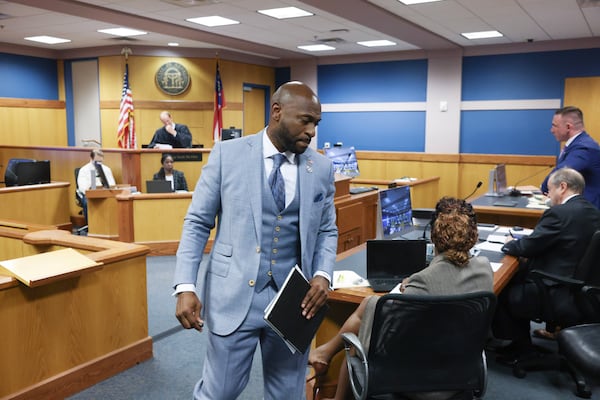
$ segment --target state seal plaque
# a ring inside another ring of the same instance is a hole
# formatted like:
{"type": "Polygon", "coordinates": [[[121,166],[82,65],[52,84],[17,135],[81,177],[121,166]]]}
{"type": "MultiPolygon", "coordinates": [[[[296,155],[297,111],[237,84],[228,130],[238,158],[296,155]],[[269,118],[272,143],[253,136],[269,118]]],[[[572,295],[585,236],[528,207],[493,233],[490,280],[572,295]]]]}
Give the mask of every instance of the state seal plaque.
{"type": "Polygon", "coordinates": [[[179,95],[186,91],[190,82],[190,78],[188,72],[184,66],[175,62],[168,62],[161,66],[156,73],[155,77],[158,87],[165,93],[171,95],[179,95]]]}

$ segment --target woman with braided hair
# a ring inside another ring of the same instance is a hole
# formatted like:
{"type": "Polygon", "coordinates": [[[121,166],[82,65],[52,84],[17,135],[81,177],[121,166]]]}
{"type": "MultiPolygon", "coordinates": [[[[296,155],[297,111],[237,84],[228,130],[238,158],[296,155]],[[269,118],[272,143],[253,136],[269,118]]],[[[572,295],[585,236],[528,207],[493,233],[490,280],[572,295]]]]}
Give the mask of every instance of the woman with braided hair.
{"type": "MultiPolygon", "coordinates": [[[[451,197],[444,197],[437,203],[432,220],[431,239],[435,247],[435,256],[428,267],[406,278],[400,286],[400,291],[407,294],[451,295],[493,290],[493,272],[488,258],[471,256],[470,249],[476,244],[478,237],[476,216],[471,205],[464,200],[451,197]]],[[[370,301],[371,296],[364,299],[356,310],[345,322],[336,336],[327,342],[311,351],[309,357],[309,363],[315,371],[315,376],[322,375],[327,371],[328,365],[333,356],[344,348],[341,333],[352,332],[363,338],[371,329],[373,313],[368,308],[374,307],[376,300],[370,301]]],[[[347,367],[344,362],[340,371],[335,399],[340,400],[352,398],[349,383],[347,367]]]]}

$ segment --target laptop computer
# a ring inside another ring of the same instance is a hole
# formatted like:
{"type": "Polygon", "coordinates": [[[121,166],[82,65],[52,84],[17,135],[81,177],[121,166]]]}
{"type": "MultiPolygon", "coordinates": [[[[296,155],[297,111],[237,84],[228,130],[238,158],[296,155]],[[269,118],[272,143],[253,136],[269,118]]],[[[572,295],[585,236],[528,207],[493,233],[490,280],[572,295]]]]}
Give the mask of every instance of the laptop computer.
{"type": "Polygon", "coordinates": [[[372,288],[376,292],[387,292],[392,289],[405,278],[416,272],[420,271],[426,267],[427,240],[418,239],[420,240],[368,240],[366,244],[366,271],[367,278],[372,288]]]}
{"type": "Polygon", "coordinates": [[[147,180],[146,183],[146,189],[147,193],[169,193],[173,192],[171,185],[171,182],[166,180],[147,180]]]}

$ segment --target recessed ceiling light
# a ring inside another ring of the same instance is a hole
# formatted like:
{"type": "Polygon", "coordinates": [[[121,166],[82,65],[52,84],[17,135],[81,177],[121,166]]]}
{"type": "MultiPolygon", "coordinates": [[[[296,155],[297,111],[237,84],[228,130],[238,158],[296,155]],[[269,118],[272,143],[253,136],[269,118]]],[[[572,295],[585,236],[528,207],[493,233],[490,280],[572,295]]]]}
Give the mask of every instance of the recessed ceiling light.
{"type": "Polygon", "coordinates": [[[461,35],[467,38],[472,40],[475,39],[479,39],[490,38],[501,37],[504,35],[499,32],[495,30],[490,31],[470,32],[465,33],[461,33],[461,35]]]}
{"type": "Polygon", "coordinates": [[[209,16],[207,17],[199,17],[186,19],[187,21],[205,26],[210,27],[222,26],[229,25],[239,24],[241,22],[234,20],[218,16],[209,16]]]}
{"type": "Polygon", "coordinates": [[[411,5],[425,3],[441,1],[443,0],[397,0],[406,5],[411,5]]]}
{"type": "Polygon", "coordinates": [[[68,39],[64,39],[50,36],[41,35],[43,36],[36,36],[23,38],[26,40],[38,42],[46,44],[54,44],[67,43],[72,41],[68,39]]]}
{"type": "Polygon", "coordinates": [[[322,51],[335,50],[335,47],[330,46],[322,44],[318,44],[316,45],[308,45],[298,46],[298,48],[303,50],[310,51],[322,51]]]}
{"type": "Polygon", "coordinates": [[[314,14],[296,7],[285,7],[281,8],[276,8],[272,9],[258,10],[258,14],[259,13],[275,18],[280,19],[294,18],[299,17],[310,16],[314,15],[314,14]]]}
{"type": "Polygon", "coordinates": [[[122,28],[118,28],[102,29],[97,31],[99,32],[121,37],[128,37],[133,36],[144,35],[148,33],[146,32],[133,29],[125,28],[124,28],[120,27],[122,28]]]}
{"type": "Polygon", "coordinates": [[[365,41],[357,42],[357,44],[368,47],[392,46],[396,45],[396,43],[388,40],[372,40],[370,41],[365,41]]]}
{"type": "Polygon", "coordinates": [[[170,42],[169,41],[168,46],[170,46],[174,47],[179,46],[179,43],[175,42],[170,42]]]}

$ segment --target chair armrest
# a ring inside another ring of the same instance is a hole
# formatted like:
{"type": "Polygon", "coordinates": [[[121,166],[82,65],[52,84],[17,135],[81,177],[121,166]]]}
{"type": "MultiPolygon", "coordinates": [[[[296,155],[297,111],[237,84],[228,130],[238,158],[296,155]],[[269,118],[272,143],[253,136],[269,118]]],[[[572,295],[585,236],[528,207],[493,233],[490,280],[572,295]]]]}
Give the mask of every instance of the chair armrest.
{"type": "Polygon", "coordinates": [[[573,286],[573,288],[579,289],[583,287],[585,283],[583,281],[576,279],[564,276],[553,274],[546,272],[538,270],[531,270],[531,276],[535,279],[544,279],[569,286],[573,286]]]}
{"type": "Polygon", "coordinates": [[[355,399],[360,400],[366,399],[368,392],[368,384],[369,370],[367,356],[359,339],[354,333],[342,333],[341,336],[343,340],[346,354],[346,360],[351,388],[354,395],[355,399]],[[356,354],[354,356],[350,350],[354,349],[356,354]]]}
{"type": "Polygon", "coordinates": [[[355,348],[362,354],[361,358],[365,358],[363,348],[361,343],[356,334],[352,333],[341,333],[342,338],[344,342],[346,349],[349,349],[349,345],[355,348]]]}
{"type": "Polygon", "coordinates": [[[593,322],[600,322],[600,287],[587,285],[582,288],[582,291],[586,299],[591,306],[594,315],[593,322]]]}
{"type": "Polygon", "coordinates": [[[553,274],[539,270],[531,270],[530,276],[537,288],[542,299],[540,303],[542,308],[542,319],[548,322],[556,322],[555,312],[552,306],[551,307],[552,301],[548,290],[551,286],[545,282],[549,281],[572,288],[570,290],[579,290],[584,286],[584,282],[579,280],[564,276],[553,274]]]}

